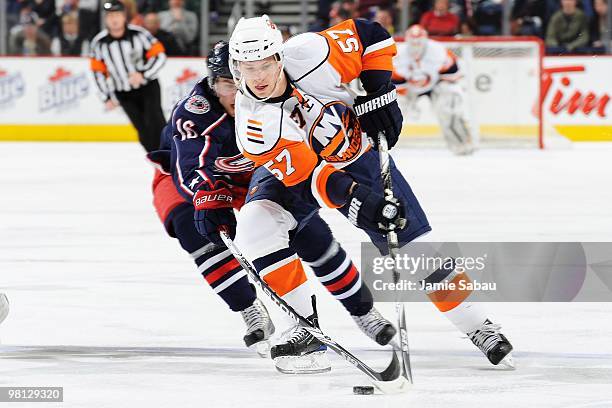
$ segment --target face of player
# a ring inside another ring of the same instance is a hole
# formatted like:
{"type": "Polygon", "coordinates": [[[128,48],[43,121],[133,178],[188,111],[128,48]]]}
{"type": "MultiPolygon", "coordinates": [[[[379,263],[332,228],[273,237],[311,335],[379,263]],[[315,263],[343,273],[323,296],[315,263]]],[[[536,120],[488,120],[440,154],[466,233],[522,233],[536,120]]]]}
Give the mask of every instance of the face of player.
{"type": "Polygon", "coordinates": [[[259,98],[266,98],[280,96],[284,92],[286,83],[281,71],[282,67],[275,57],[271,56],[263,60],[248,62],[240,62],[239,67],[242,78],[250,90],[259,98]]]}
{"type": "Polygon", "coordinates": [[[214,90],[218,97],[221,104],[227,113],[232,116],[235,116],[235,98],[237,90],[236,86],[233,79],[223,78],[217,78],[214,85],[214,90]]]}
{"type": "Polygon", "coordinates": [[[126,24],[126,14],[122,11],[112,11],[106,13],[105,19],[105,23],[108,29],[111,33],[115,33],[122,32],[126,24]]]}

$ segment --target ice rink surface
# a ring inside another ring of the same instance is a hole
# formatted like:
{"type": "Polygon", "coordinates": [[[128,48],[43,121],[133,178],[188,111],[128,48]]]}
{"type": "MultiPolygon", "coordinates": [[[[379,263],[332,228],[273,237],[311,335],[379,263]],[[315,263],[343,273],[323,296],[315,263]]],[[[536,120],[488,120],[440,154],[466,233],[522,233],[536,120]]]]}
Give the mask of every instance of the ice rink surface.
{"type": "MultiPolygon", "coordinates": [[[[271,361],[259,358],[242,346],[243,324],[239,315],[230,312],[205,284],[187,255],[165,234],[152,208],[150,186],[152,171],[137,144],[4,144],[0,145],[0,291],[8,294],[12,310],[0,329],[0,386],[64,386],[64,403],[14,405],[73,407],[377,407],[513,408],[526,407],[612,407],[612,303],[487,304],[491,319],[502,324],[515,349],[516,371],[496,369],[429,304],[407,304],[415,386],[405,395],[352,396],[352,386],[368,384],[366,377],[330,352],[333,369],[329,374],[290,377],[276,372],[271,361]]],[[[455,157],[443,150],[394,149],[393,154],[426,210],[434,231],[423,239],[433,241],[612,241],[612,145],[581,145],[568,150],[482,150],[473,157],[455,157]]],[[[315,282],[323,330],[375,366],[383,368],[388,356],[360,333],[342,307],[315,282]]],[[[359,243],[363,236],[332,211],[323,214],[353,258],[359,262],[359,243]]],[[[392,304],[378,307],[393,319],[392,304]]],[[[274,317],[280,317],[274,306],[268,306],[274,317]]]]}

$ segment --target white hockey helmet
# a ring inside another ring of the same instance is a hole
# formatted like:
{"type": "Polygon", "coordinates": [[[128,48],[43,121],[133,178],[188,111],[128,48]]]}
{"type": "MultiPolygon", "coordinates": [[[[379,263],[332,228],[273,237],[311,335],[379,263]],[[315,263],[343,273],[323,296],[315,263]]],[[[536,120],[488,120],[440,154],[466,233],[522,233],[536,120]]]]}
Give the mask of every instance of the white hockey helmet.
{"type": "Polygon", "coordinates": [[[241,18],[236,25],[229,40],[230,50],[230,69],[236,81],[241,79],[238,63],[263,60],[271,56],[276,56],[278,62],[283,63],[283,40],[282,33],[266,14],[260,17],[248,18],[241,18]]]}
{"type": "Polygon", "coordinates": [[[417,59],[421,58],[425,50],[427,42],[428,37],[428,33],[421,25],[415,24],[408,28],[405,34],[405,41],[408,45],[408,49],[411,56],[417,59]]]}

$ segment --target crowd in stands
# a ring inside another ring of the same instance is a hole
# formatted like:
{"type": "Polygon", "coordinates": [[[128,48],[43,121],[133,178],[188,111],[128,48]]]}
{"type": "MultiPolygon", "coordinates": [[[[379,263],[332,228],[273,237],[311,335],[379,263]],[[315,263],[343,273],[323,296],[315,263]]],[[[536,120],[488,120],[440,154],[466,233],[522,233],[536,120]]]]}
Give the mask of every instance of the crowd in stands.
{"type": "MultiPolygon", "coordinates": [[[[92,39],[101,29],[100,0],[7,0],[8,50],[8,55],[37,56],[87,56],[89,52],[89,44],[92,39]]],[[[197,13],[186,8],[184,0],[123,0],[126,7],[129,22],[146,28],[164,44],[167,54],[171,56],[197,55],[199,36],[199,18],[197,13]]],[[[195,1],[192,8],[199,11],[199,4],[195,1]]]]}
{"type": "MultiPolygon", "coordinates": [[[[7,15],[9,30],[9,55],[65,55],[70,56],[87,55],[89,43],[100,29],[99,0],[7,0],[7,15]]],[[[607,23],[608,0],[513,0],[510,25],[511,34],[519,36],[538,36],[544,40],[549,54],[595,54],[605,52],[605,45],[602,40],[610,29],[607,23]]],[[[420,23],[432,36],[502,35],[503,0],[409,0],[410,24],[420,23]]],[[[162,42],[169,56],[197,55],[199,47],[199,0],[124,0],[130,23],[145,27],[162,42]]],[[[393,34],[398,35],[402,0],[318,0],[319,6],[316,20],[309,29],[313,31],[321,30],[349,18],[365,18],[377,21],[393,34]]],[[[210,0],[211,20],[217,19],[220,4],[231,0],[210,0]]],[[[287,36],[296,33],[296,27],[283,27],[287,36]]],[[[262,0],[260,4],[269,4],[262,0]]]]}
{"type": "MultiPolygon", "coordinates": [[[[556,55],[569,54],[596,54],[605,52],[604,33],[610,29],[607,24],[608,0],[513,0],[511,9],[510,34],[517,36],[537,36],[544,40],[548,53],[556,55]]],[[[410,0],[409,24],[420,24],[433,36],[486,36],[502,34],[503,5],[501,0],[410,0]]],[[[350,17],[361,17],[377,21],[393,34],[397,34],[402,2],[397,0],[319,0],[319,11],[316,22],[310,29],[314,31],[322,29],[350,17]]]]}

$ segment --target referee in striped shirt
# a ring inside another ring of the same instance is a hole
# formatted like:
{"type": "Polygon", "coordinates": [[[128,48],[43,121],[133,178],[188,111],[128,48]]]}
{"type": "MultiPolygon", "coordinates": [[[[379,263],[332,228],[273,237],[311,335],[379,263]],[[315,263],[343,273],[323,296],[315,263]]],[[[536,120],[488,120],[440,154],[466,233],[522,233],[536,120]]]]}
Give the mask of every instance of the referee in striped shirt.
{"type": "Polygon", "coordinates": [[[162,111],[160,89],[157,77],[166,60],[164,46],[146,30],[140,27],[127,24],[127,17],[123,3],[117,0],[107,0],[103,5],[106,29],[94,37],[91,47],[91,66],[96,82],[108,110],[121,106],[138,132],[139,141],[147,152],[159,149],[160,133],[166,122],[162,111]]]}

